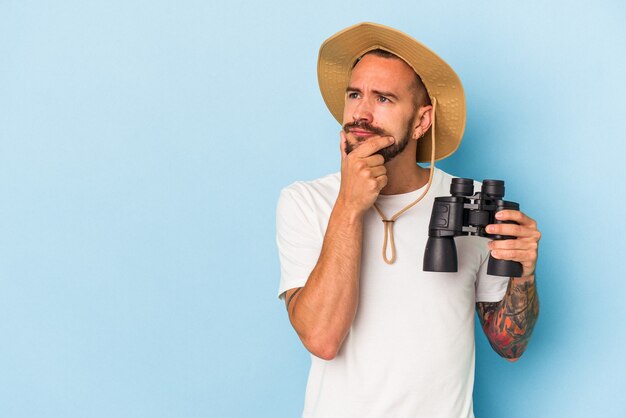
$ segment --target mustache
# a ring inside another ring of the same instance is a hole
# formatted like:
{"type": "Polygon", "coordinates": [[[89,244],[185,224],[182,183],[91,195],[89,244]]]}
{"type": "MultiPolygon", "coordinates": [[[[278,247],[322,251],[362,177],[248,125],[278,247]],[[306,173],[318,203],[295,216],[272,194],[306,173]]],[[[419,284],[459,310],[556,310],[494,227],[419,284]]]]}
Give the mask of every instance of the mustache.
{"type": "Polygon", "coordinates": [[[343,127],[344,132],[347,133],[352,129],[356,128],[367,131],[373,134],[377,135],[382,136],[386,135],[386,132],[382,129],[374,126],[366,121],[362,120],[361,121],[357,121],[350,123],[345,124],[343,127]]]}

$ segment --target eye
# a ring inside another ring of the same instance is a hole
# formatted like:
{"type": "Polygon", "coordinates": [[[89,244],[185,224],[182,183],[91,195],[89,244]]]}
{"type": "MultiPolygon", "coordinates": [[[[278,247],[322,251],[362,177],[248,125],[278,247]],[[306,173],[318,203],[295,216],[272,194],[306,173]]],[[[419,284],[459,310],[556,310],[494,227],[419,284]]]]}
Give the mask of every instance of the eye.
{"type": "Polygon", "coordinates": [[[356,92],[349,92],[348,91],[347,96],[350,99],[354,99],[358,98],[358,93],[356,92]]]}
{"type": "Polygon", "coordinates": [[[386,103],[390,102],[390,99],[384,96],[379,96],[378,99],[381,103],[386,103]]]}

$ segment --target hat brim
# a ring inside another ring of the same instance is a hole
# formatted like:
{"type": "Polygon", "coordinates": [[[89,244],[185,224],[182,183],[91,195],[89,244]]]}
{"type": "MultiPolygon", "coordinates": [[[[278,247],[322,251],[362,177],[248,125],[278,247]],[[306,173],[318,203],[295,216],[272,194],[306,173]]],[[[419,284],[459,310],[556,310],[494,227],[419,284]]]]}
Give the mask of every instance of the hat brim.
{"type": "MultiPolygon", "coordinates": [[[[452,154],[459,146],[464,132],[466,120],[466,108],[464,91],[460,79],[448,64],[431,50],[411,37],[395,29],[373,23],[360,23],[339,32],[325,41],[320,48],[318,62],[318,80],[322,96],[330,112],[339,123],[343,125],[343,114],[345,99],[345,92],[348,85],[352,68],[357,59],[367,52],[376,49],[382,49],[397,55],[413,68],[422,80],[431,98],[437,98],[436,119],[436,150],[435,159],[440,160],[452,154]]],[[[432,129],[428,130],[425,137],[417,143],[417,162],[429,162],[431,158],[431,142],[430,137],[432,129]]]]}

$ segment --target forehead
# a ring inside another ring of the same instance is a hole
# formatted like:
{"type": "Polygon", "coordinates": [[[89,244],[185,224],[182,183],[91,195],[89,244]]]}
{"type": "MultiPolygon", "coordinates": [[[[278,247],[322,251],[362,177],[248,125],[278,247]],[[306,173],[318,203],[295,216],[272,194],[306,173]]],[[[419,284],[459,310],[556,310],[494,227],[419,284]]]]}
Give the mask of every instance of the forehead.
{"type": "Polygon", "coordinates": [[[350,78],[350,87],[380,88],[393,89],[399,91],[407,90],[412,87],[416,76],[412,68],[402,60],[398,58],[387,58],[374,55],[365,55],[356,65],[352,71],[350,78]]]}

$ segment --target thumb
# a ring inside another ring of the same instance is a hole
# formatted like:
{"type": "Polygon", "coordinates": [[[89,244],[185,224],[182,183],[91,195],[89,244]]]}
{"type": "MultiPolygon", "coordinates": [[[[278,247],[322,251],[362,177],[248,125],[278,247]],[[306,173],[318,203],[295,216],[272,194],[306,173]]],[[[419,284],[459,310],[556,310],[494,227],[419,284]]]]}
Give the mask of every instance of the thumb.
{"type": "Polygon", "coordinates": [[[343,160],[347,156],[346,149],[347,140],[345,132],[342,129],[340,132],[340,136],[341,140],[340,141],[341,159],[343,160]]]}

